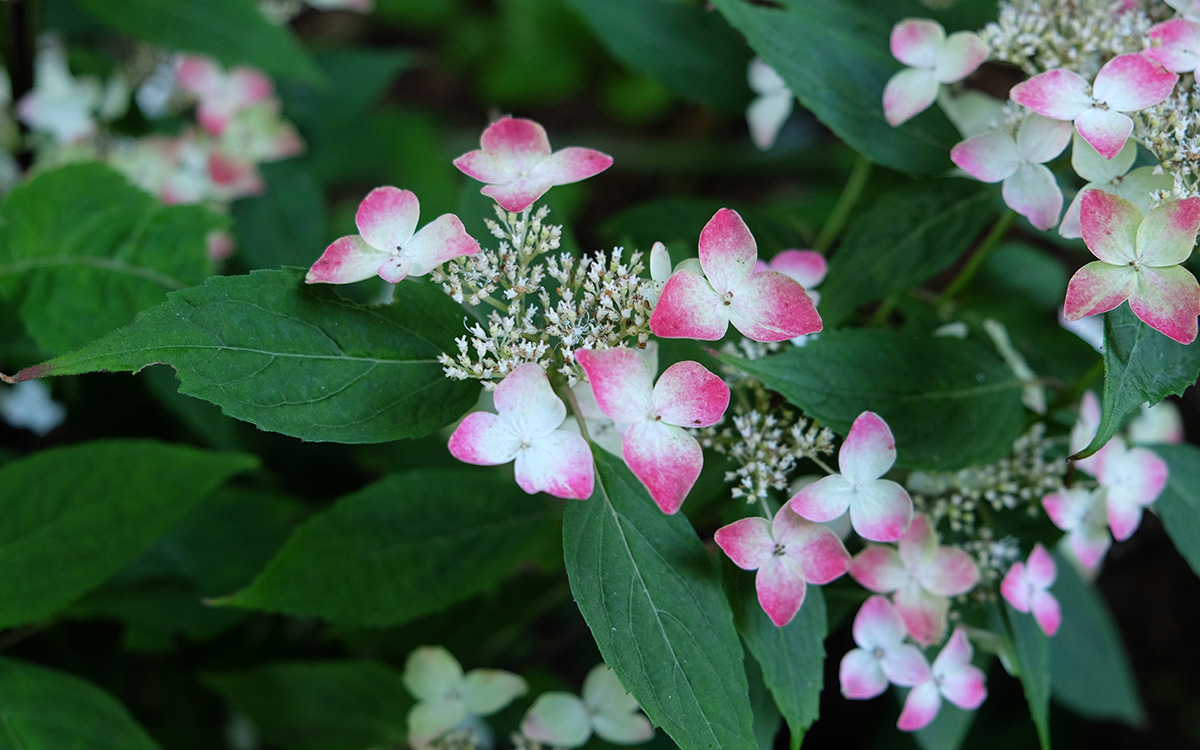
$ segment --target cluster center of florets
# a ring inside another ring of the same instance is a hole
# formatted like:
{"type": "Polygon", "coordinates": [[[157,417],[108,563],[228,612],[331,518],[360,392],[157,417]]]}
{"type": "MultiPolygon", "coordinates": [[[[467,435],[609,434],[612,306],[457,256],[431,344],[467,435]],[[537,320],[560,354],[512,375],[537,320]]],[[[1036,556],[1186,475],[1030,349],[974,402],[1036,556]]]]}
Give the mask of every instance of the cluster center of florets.
{"type": "Polygon", "coordinates": [[[780,557],[784,556],[786,553],[786,545],[777,542],[774,546],[773,553],[772,551],[773,556],[780,557]]]}

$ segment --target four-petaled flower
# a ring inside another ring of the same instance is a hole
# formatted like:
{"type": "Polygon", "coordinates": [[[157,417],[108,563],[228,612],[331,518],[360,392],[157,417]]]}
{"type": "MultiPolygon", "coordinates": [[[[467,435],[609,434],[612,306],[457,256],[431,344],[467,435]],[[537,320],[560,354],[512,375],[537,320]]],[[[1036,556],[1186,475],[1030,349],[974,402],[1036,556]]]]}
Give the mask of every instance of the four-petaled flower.
{"type": "Polygon", "coordinates": [[[1082,237],[1080,223],[1080,206],[1083,195],[1090,189],[1098,189],[1121,197],[1133,203],[1145,212],[1153,208],[1153,195],[1158,191],[1169,191],[1173,185],[1173,179],[1170,173],[1147,166],[1130,170],[1136,159],[1138,147],[1136,141],[1129,141],[1114,158],[1106,159],[1076,133],[1073,138],[1071,164],[1078,176],[1088,181],[1076,194],[1066,211],[1058,230],[1060,235],[1067,238],[1078,238],[1082,237]]]}
{"type": "Polygon", "coordinates": [[[453,163],[460,171],[475,179],[489,184],[480,191],[492,198],[507,211],[518,213],[524,211],[553,186],[574,183],[604,171],[612,164],[612,157],[596,150],[579,147],[570,147],[552,152],[546,132],[536,121],[505,116],[485,129],[481,138],[481,148],[458,157],[453,163]]]}
{"type": "Polygon", "coordinates": [[[600,410],[624,430],[622,436],[622,453],[626,463],[664,513],[673,514],[678,510],[698,477],[703,465],[703,452],[696,440],[684,429],[710,426],[720,420],[729,403],[730,390],[722,380],[695,361],[679,362],[666,369],[655,384],[646,363],[633,349],[623,347],[603,350],[578,350],[576,356],[586,373],[600,410]]]}
{"type": "Polygon", "coordinates": [[[658,337],[716,340],[724,336],[730,323],[747,338],[764,342],[781,341],[821,330],[821,320],[803,286],[790,277],[774,271],[754,272],[758,248],[746,224],[735,211],[723,207],[703,228],[699,240],[699,261],[703,275],[690,268],[679,268],[667,281],[649,321],[651,329],[658,337]]]}
{"type": "Polygon", "coordinates": [[[1013,608],[1022,613],[1032,612],[1039,626],[1047,636],[1054,636],[1061,623],[1062,615],[1058,600],[1048,590],[1057,577],[1057,567],[1051,555],[1041,544],[1037,542],[1025,563],[1015,561],[1001,582],[1001,592],[1004,598],[1013,608]]]}
{"type": "Polygon", "coordinates": [[[770,149],[774,143],[780,129],[792,111],[795,96],[781,76],[760,58],[756,56],[749,64],[747,74],[748,84],[757,96],[747,108],[746,117],[752,140],[757,148],[764,151],[770,149]]]}
{"type": "Polygon", "coordinates": [[[771,522],[757,516],[743,519],[716,530],[715,541],[737,566],[745,570],[757,570],[755,581],[758,599],[763,609],[777,627],[783,627],[791,621],[803,603],[808,583],[822,585],[840,577],[847,569],[850,556],[836,535],[826,527],[804,520],[784,504],[771,522]]]}
{"type": "Polygon", "coordinates": [[[587,673],[580,696],[557,691],[540,694],[521,722],[521,733],[527,738],[555,748],[576,748],[587,742],[593,732],[603,740],[616,744],[640,744],[654,737],[654,729],[647,717],[640,712],[637,700],[628,694],[613,671],[606,664],[599,664],[587,673]]]}
{"type": "Polygon", "coordinates": [[[1200,198],[1194,197],[1165,203],[1146,215],[1130,201],[1098,190],[1090,190],[1083,195],[1081,202],[1081,231],[1086,245],[1098,259],[1079,269],[1070,280],[1065,298],[1064,317],[1070,320],[1109,311],[1127,300],[1134,314],[1148,325],[1180,343],[1189,344],[1197,337],[1197,317],[1200,313],[1200,286],[1193,275],[1179,265],[1190,255],[1200,226],[1200,198]]]}
{"type": "Polygon", "coordinates": [[[203,128],[214,135],[222,135],[230,120],[238,113],[272,97],[273,87],[271,80],[257,70],[247,67],[235,67],[226,73],[217,62],[207,57],[184,54],[176,58],[175,67],[177,80],[181,89],[197,99],[197,119],[203,128]]]}
{"type": "Polygon", "coordinates": [[[973,651],[965,631],[961,628],[956,628],[946,645],[941,650],[931,666],[928,680],[917,685],[909,692],[897,724],[898,728],[904,731],[915,731],[923,728],[933,721],[940,709],[942,697],[963,710],[976,710],[987,697],[983,671],[971,663],[973,651]]]}
{"type": "Polygon", "coordinates": [[[1013,87],[1009,93],[1012,100],[1046,117],[1073,121],[1079,134],[1105,158],[1112,158],[1118,154],[1132,131],[1134,121],[1125,113],[1141,110],[1161,103],[1171,94],[1179,77],[1142,53],[1130,53],[1110,59],[1098,72],[1092,85],[1079,74],[1065,69],[1056,69],[1041,73],[1013,87]]]}
{"type": "Polygon", "coordinates": [[[1149,30],[1147,36],[1153,45],[1142,53],[1162,65],[1166,69],[1175,73],[1194,73],[1200,66],[1200,23],[1186,18],[1175,18],[1156,25],[1149,30]]]}
{"type": "Polygon", "coordinates": [[[894,464],[896,456],[895,442],[890,429],[881,417],[870,411],[863,413],[856,419],[839,451],[838,458],[840,473],[825,477],[801,489],[788,503],[803,517],[816,522],[831,521],[849,510],[852,528],[862,537],[871,541],[889,542],[899,540],[908,527],[913,515],[913,502],[906,490],[895,482],[881,478],[894,464]]]}
{"type": "Polygon", "coordinates": [[[455,257],[476,254],[480,245],[468,235],[460,219],[452,214],[444,214],[418,231],[419,201],[411,191],[386,186],[373,189],[361,203],[356,215],[356,224],[361,234],[342,237],[331,244],[305,276],[308,283],[348,283],[367,279],[377,274],[386,281],[396,284],[407,276],[422,276],[442,263],[455,257]]]}
{"type": "Polygon", "coordinates": [[[408,714],[409,744],[418,750],[429,747],[436,738],[455,727],[470,723],[473,719],[497,712],[527,691],[527,683],[519,676],[502,670],[488,669],[474,669],[464,675],[460,664],[445,648],[438,646],[421,646],[409,655],[403,675],[404,684],[417,701],[408,714]]]}
{"type": "Polygon", "coordinates": [[[894,593],[895,608],[903,620],[910,636],[921,645],[930,645],[941,640],[945,631],[950,598],[970,591],[979,580],[979,571],[969,555],[962,549],[939,545],[933,526],[925,515],[917,515],[898,543],[898,549],[870,544],[853,558],[850,567],[850,575],[866,588],[877,593],[894,593]]]}
{"type": "Polygon", "coordinates": [[[1085,569],[1090,571],[1095,569],[1111,545],[1111,541],[1106,516],[1104,493],[1103,489],[1078,487],[1064,489],[1046,496],[1042,500],[1043,507],[1051,521],[1066,534],[1067,545],[1070,551],[1085,569]]]}
{"type": "Polygon", "coordinates": [[[541,491],[563,498],[586,499],[592,494],[594,480],[594,468],[590,447],[580,435],[560,428],[566,417],[566,407],[554,392],[544,371],[538,364],[526,363],[512,370],[494,390],[494,401],[498,413],[474,412],[463,420],[449,439],[449,450],[458,460],[479,465],[496,465],[514,461],[516,481],[522,489],[531,494],[541,491]]]}
{"type": "Polygon", "coordinates": [[[971,32],[957,32],[947,37],[944,28],[935,21],[924,19],[907,19],[898,23],[891,32],[890,46],[893,56],[908,67],[894,74],[886,84],[883,96],[883,105],[886,122],[896,127],[929,107],[936,99],[941,85],[959,81],[975,71],[987,56],[987,47],[981,38],[971,32]]]}
{"type": "Polygon", "coordinates": [[[846,653],[839,666],[839,680],[843,696],[850,699],[870,699],[882,694],[890,683],[905,687],[919,684],[929,679],[929,665],[921,651],[911,644],[904,642],[907,631],[899,614],[885,597],[876,595],[869,597],[857,613],[852,626],[852,634],[857,647],[846,653]]]}
{"type": "Polygon", "coordinates": [[[1129,448],[1120,436],[1112,438],[1097,455],[1093,466],[1098,483],[1104,490],[1108,521],[1114,537],[1119,541],[1127,540],[1140,525],[1143,508],[1156,500],[1167,482],[1168,467],[1165,461],[1151,450],[1139,447],[1129,448]]]}

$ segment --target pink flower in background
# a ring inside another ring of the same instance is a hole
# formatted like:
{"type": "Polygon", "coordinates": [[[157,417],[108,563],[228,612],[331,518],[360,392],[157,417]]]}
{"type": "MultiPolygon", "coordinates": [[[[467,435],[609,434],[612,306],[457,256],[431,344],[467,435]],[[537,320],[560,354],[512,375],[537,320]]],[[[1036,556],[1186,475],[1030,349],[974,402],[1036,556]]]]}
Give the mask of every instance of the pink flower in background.
{"type": "Polygon", "coordinates": [[[203,128],[214,135],[221,135],[232,117],[239,112],[271,97],[273,93],[273,85],[270,79],[257,70],[247,67],[236,67],[227,72],[215,61],[210,58],[196,55],[182,54],[176,58],[175,66],[177,79],[180,88],[197,99],[197,118],[203,128]]]}
{"type": "Polygon", "coordinates": [[[1200,23],[1184,18],[1176,18],[1156,25],[1150,29],[1147,36],[1152,43],[1158,42],[1142,53],[1174,73],[1194,73],[1200,65],[1200,23]]]}
{"type": "Polygon", "coordinates": [[[497,414],[479,411],[468,415],[449,438],[450,454],[465,462],[480,465],[499,465],[513,460],[517,484],[529,494],[543,491],[561,498],[586,499],[593,493],[594,468],[590,447],[580,435],[560,428],[566,417],[566,407],[553,390],[543,370],[535,363],[519,365],[493,391],[497,414]]]}
{"type": "Polygon", "coordinates": [[[360,234],[340,238],[329,246],[307,274],[306,283],[349,283],[369,278],[377,274],[388,282],[397,283],[407,276],[421,276],[451,258],[478,253],[479,244],[467,234],[461,220],[450,214],[444,214],[418,231],[419,203],[413,192],[388,186],[374,189],[361,203],[356,216],[356,221],[360,234]]]}
{"type": "Polygon", "coordinates": [[[889,684],[908,687],[919,684],[929,679],[929,665],[921,651],[911,644],[905,643],[906,629],[900,616],[886,598],[877,595],[869,598],[857,613],[852,626],[853,637],[857,647],[844,655],[839,668],[839,680],[843,696],[850,699],[870,699],[882,694],[889,684]]]}
{"type": "Polygon", "coordinates": [[[754,272],[758,248],[747,226],[735,211],[721,208],[704,227],[699,238],[699,260],[703,275],[689,268],[680,268],[667,280],[649,321],[651,329],[658,337],[716,340],[724,336],[730,323],[747,338],[765,342],[781,341],[821,330],[821,320],[803,286],[786,275],[773,271],[754,272]]]}
{"type": "Polygon", "coordinates": [[[950,154],[952,161],[975,178],[985,182],[1002,181],[1002,194],[1006,204],[1029,220],[1037,229],[1048,230],[1058,222],[1064,198],[1053,175],[1044,164],[1058,156],[1071,140],[1072,129],[1069,123],[1028,113],[1022,121],[1015,140],[1004,131],[993,131],[972,137],[954,146],[950,154]]]}
{"type": "Polygon", "coordinates": [[[1010,92],[1012,100],[1046,117],[1072,121],[1080,135],[1105,158],[1112,158],[1118,154],[1132,131],[1133,121],[1126,113],[1140,110],[1159,104],[1170,95],[1179,77],[1145,55],[1136,53],[1118,56],[1109,61],[1101,68],[1092,84],[1077,73],[1064,69],[1046,71],[1014,86],[1010,92]]]}
{"type": "Polygon", "coordinates": [[[1128,426],[1127,434],[1129,442],[1135,444],[1161,443],[1176,444],[1184,442],[1185,438],[1182,417],[1174,402],[1164,400],[1152,406],[1143,403],[1141,411],[1128,426]]]}
{"type": "Polygon", "coordinates": [[[1105,494],[1102,489],[1073,487],[1046,496],[1042,500],[1043,507],[1052,522],[1066,534],[1068,548],[1084,568],[1090,571],[1095,570],[1112,544],[1106,516],[1105,494]]]}
{"type": "Polygon", "coordinates": [[[1013,608],[1022,613],[1032,612],[1039,626],[1047,636],[1054,636],[1061,623],[1062,615],[1058,600],[1048,590],[1056,579],[1057,571],[1055,562],[1044,546],[1036,543],[1026,563],[1017,562],[1012,565],[1001,583],[1001,592],[1004,598],[1013,608]]]}
{"type": "Polygon", "coordinates": [[[1166,484],[1168,473],[1168,467],[1165,461],[1149,449],[1137,447],[1129,448],[1121,437],[1114,437],[1107,443],[1103,452],[1097,454],[1094,466],[1096,480],[1104,490],[1109,525],[1117,541],[1127,540],[1140,524],[1142,509],[1155,501],[1166,484]]]}
{"type": "Polygon", "coordinates": [[[612,164],[612,157],[589,148],[571,147],[552,152],[545,130],[538,122],[506,116],[490,125],[481,136],[481,148],[458,157],[453,163],[462,172],[475,179],[489,184],[480,191],[492,198],[507,211],[519,213],[529,207],[553,186],[573,183],[601,173],[612,164]]]}
{"type": "Polygon", "coordinates": [[[894,438],[886,422],[876,414],[868,411],[863,413],[856,419],[839,451],[838,458],[840,473],[828,476],[804,487],[788,502],[794,510],[807,519],[819,522],[831,521],[849,510],[851,523],[855,531],[866,540],[886,542],[899,540],[909,526],[913,516],[912,499],[904,488],[895,482],[881,478],[894,465],[896,454],[894,438]]]}
{"type": "Polygon", "coordinates": [[[755,272],[770,270],[782,273],[800,283],[803,287],[815,306],[819,304],[820,294],[814,290],[826,277],[828,270],[828,264],[823,254],[813,250],[785,249],[776,254],[768,263],[758,259],[755,264],[755,272]]]}
{"type": "Polygon", "coordinates": [[[931,666],[928,680],[917,685],[909,692],[897,724],[898,728],[904,731],[916,731],[930,724],[940,711],[941,702],[943,698],[960,708],[968,711],[977,709],[987,697],[984,672],[970,663],[974,652],[963,628],[956,629],[931,666]]]}
{"type": "Polygon", "coordinates": [[[947,37],[944,28],[935,21],[924,19],[907,19],[900,22],[893,28],[890,39],[890,46],[893,56],[908,67],[894,74],[886,84],[883,96],[884,117],[890,125],[897,126],[926,109],[936,100],[940,85],[960,81],[975,71],[987,56],[987,46],[978,36],[969,32],[957,32],[947,37]]]}
{"type": "Polygon", "coordinates": [[[850,575],[867,589],[877,593],[893,593],[895,608],[904,622],[910,636],[920,644],[928,646],[941,640],[945,631],[950,597],[968,593],[979,580],[979,571],[969,555],[962,549],[938,545],[936,533],[927,516],[918,514],[899,541],[898,549],[870,544],[853,558],[850,568],[850,575]]]}
{"type": "Polygon", "coordinates": [[[784,505],[770,522],[761,517],[746,518],[720,528],[715,535],[715,541],[737,566],[745,570],[756,570],[756,589],[760,604],[775,625],[781,627],[787,625],[799,610],[805,598],[807,584],[824,585],[845,573],[850,557],[836,534],[825,527],[803,519],[784,505]]]}
{"type": "MultiPolygon", "coordinates": [[[[1075,454],[1087,447],[1096,436],[1101,420],[1101,413],[1099,400],[1093,391],[1086,391],[1081,399],[1077,419],[1070,433],[1068,447],[1070,454],[1075,454]]],[[[1097,454],[1074,461],[1074,466],[1090,475],[1095,476],[1095,465],[1097,458],[1097,454]]],[[[1102,452],[1104,448],[1097,452],[1102,452]]]]}
{"type": "Polygon", "coordinates": [[[643,359],[632,349],[622,347],[603,350],[577,350],[576,357],[585,370],[600,410],[622,428],[622,454],[629,468],[642,483],[663,512],[670,514],[677,512],[699,475],[703,465],[703,453],[699,444],[684,428],[708,427],[720,420],[729,403],[730,391],[723,381],[696,362],[688,361],[676,363],[663,372],[656,384],[643,359]]]}
{"type": "Polygon", "coordinates": [[[1200,225],[1200,197],[1168,202],[1145,215],[1133,204],[1119,197],[1097,190],[1090,190],[1081,199],[1081,229],[1085,243],[1098,260],[1079,269],[1069,282],[1065,302],[1064,315],[1067,321],[1112,310],[1127,299],[1134,314],[1148,325],[1180,343],[1189,344],[1197,337],[1197,317],[1200,313],[1200,286],[1193,275],[1179,265],[1190,256],[1200,225]]]}

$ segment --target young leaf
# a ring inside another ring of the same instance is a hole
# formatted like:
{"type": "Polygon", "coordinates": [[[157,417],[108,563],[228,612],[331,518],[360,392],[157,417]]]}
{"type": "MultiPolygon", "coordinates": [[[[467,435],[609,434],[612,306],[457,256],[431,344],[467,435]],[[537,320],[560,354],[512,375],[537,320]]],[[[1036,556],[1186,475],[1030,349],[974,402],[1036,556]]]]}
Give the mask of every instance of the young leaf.
{"type": "Polygon", "coordinates": [[[1049,641],[1051,688],[1054,697],[1081,715],[1101,719],[1113,719],[1132,724],[1140,723],[1144,715],[1137,693],[1135,680],[1120,637],[1104,602],[1095,589],[1080,579],[1073,566],[1060,556],[1056,556],[1058,576],[1054,586],[1054,593],[1066,614],[1059,630],[1049,641]]]}
{"type": "Polygon", "coordinates": [[[175,0],[76,0],[82,8],[104,23],[118,30],[165,48],[199,53],[211,56],[228,66],[248,64],[274,76],[292,76],[320,82],[320,74],[304,47],[282,26],[271,23],[258,9],[252,0],[205,0],[201,3],[175,0]]]}
{"type": "Polygon", "coordinates": [[[1022,684],[1033,721],[1037,731],[1042,750],[1050,750],[1049,719],[1049,706],[1051,683],[1050,648],[1048,640],[1031,614],[1021,614],[1006,603],[1005,608],[1013,640],[1014,654],[1020,680],[1022,684]]]}
{"type": "Polygon", "coordinates": [[[326,285],[304,285],[302,269],[288,269],[209,279],[204,285],[172,293],[166,302],[139,315],[133,323],[81,349],[18,373],[16,380],[99,371],[137,371],[150,364],[166,363],[178,370],[181,392],[216,403],[229,415],[267,429],[307,440],[352,443],[380,442],[426,435],[459,418],[476,400],[478,384],[446,379],[436,357],[454,347],[454,338],[462,329],[463,310],[430,284],[404,283],[390,306],[368,307],[347,301],[326,285]]]}
{"type": "Polygon", "coordinates": [[[159,746],[116,699],[96,686],[66,673],[7,658],[0,659],[0,728],[0,747],[15,750],[159,750],[159,746]]]}
{"type": "Polygon", "coordinates": [[[901,187],[886,193],[852,225],[842,245],[830,259],[828,277],[821,289],[821,314],[826,328],[835,327],[863,304],[909,288],[950,267],[969,246],[992,215],[988,207],[994,196],[989,187],[964,180],[940,180],[901,187]]]}
{"type": "Polygon", "coordinates": [[[726,593],[733,608],[736,626],[761,669],[764,679],[789,727],[792,748],[799,747],[806,731],[818,717],[818,705],[824,677],[824,639],[827,633],[827,619],[821,588],[813,585],[808,586],[803,604],[793,621],[783,628],[776,627],[762,609],[758,601],[752,574],[739,570],[727,561],[723,569],[726,593]]]}
{"type": "Polygon", "coordinates": [[[131,321],[137,313],[162,302],[168,292],[201,282],[211,272],[204,241],[208,232],[224,225],[224,220],[201,206],[163,206],[110,168],[100,164],[75,164],[44,172],[14,189],[0,204],[0,293],[16,301],[28,332],[46,353],[57,355],[83,345],[131,321]]]}
{"type": "Polygon", "coordinates": [[[207,675],[204,681],[223,696],[231,706],[251,719],[264,738],[286,750],[360,750],[371,747],[403,747],[406,739],[406,716],[412,702],[399,671],[375,662],[348,661],[277,662],[248,671],[207,675]]]}
{"type": "Polygon", "coordinates": [[[994,355],[965,340],[942,337],[922,338],[902,331],[857,329],[824,332],[803,347],[790,347],[782,353],[753,361],[725,355],[721,359],[756,377],[817,420],[844,436],[862,411],[875,411],[888,423],[896,440],[898,465],[925,470],[950,470],[993,461],[1007,454],[1024,427],[1020,382],[994,355]]]}
{"type": "Polygon", "coordinates": [[[526,495],[503,472],[472,468],[467,470],[415,471],[392,475],[342,500],[298,529],[263,573],[247,588],[223,601],[228,604],[294,614],[315,614],[340,623],[378,627],[399,624],[442,608],[491,587],[510,574],[517,564],[534,556],[547,544],[556,544],[557,510],[542,498],[526,495]]]}
{"type": "Polygon", "coordinates": [[[709,748],[747,748],[755,746],[742,651],[730,609],[699,539],[684,515],[664,515],[620,459],[596,449],[596,489],[590,500],[567,503],[563,531],[565,561],[572,592],[604,659],[654,723],[663,727],[682,750],[709,748]]]}
{"type": "Polygon", "coordinates": [[[1119,430],[1126,419],[1144,403],[1155,404],[1172,394],[1179,395],[1200,376],[1200,344],[1181,345],[1139,321],[1126,304],[1105,314],[1105,378],[1101,422],[1094,440],[1078,455],[1084,458],[1099,449],[1119,430]]]}
{"type": "Polygon", "coordinates": [[[256,466],[255,458],[240,454],[222,454],[146,441],[118,441],[114,440],[50,449],[0,467],[0,537],[0,568],[7,572],[0,580],[0,627],[42,620],[110,577],[171,527],[190,507],[229,478],[256,466]]]}
{"type": "Polygon", "coordinates": [[[744,35],[752,48],[779,73],[803,105],[851,147],[871,161],[901,171],[913,173],[945,172],[948,151],[959,138],[956,131],[939,111],[919,116],[898,128],[889,127],[883,117],[882,94],[888,78],[903,67],[889,54],[890,21],[843,0],[780,0],[770,3],[754,3],[743,0],[713,0],[713,5],[744,35]]]}
{"type": "Polygon", "coordinates": [[[1155,445],[1152,450],[1165,460],[1169,466],[1168,482],[1154,507],[1161,519],[1165,530],[1179,552],[1189,563],[1194,571],[1200,574],[1200,449],[1188,444],[1175,445],[1155,445]]]}

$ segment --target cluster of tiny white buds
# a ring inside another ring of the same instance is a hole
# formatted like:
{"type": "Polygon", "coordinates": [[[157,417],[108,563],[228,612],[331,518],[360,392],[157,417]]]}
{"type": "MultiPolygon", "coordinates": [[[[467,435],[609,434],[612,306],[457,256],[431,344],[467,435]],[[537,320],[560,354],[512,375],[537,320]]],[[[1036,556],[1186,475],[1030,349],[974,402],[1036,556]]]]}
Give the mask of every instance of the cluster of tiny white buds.
{"type": "Polygon", "coordinates": [[[1200,98],[1197,94],[1194,77],[1184,76],[1172,95],[1161,104],[1132,114],[1135,125],[1133,136],[1150,150],[1159,161],[1158,172],[1166,172],[1172,175],[1174,182],[1172,191],[1156,191],[1154,198],[1155,204],[1200,195],[1200,98]]]}
{"type": "Polygon", "coordinates": [[[524,311],[519,319],[512,314],[502,315],[494,311],[488,315],[486,328],[478,322],[467,325],[468,335],[456,338],[458,354],[455,358],[443,352],[438,359],[447,378],[461,380],[478,378],[489,391],[511,371],[520,365],[530,362],[536,363],[545,369],[549,367],[548,356],[552,349],[535,323],[537,308],[531,306],[524,311]]]}
{"type": "Polygon", "coordinates": [[[973,589],[970,595],[976,599],[994,600],[1001,580],[1014,563],[1021,558],[1020,541],[1012,534],[996,540],[990,528],[982,528],[976,538],[961,545],[962,549],[972,558],[980,572],[980,584],[973,589]]]}
{"type": "Polygon", "coordinates": [[[797,417],[791,410],[785,409],[770,414],[756,409],[732,416],[732,428],[719,424],[712,427],[693,431],[702,445],[728,456],[740,465],[736,470],[726,472],[724,480],[732,485],[731,497],[751,503],[767,498],[771,491],[787,491],[788,478],[802,459],[832,454],[835,436],[828,428],[816,426],[809,420],[797,417]]]}

